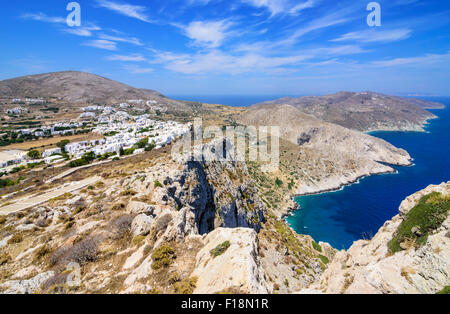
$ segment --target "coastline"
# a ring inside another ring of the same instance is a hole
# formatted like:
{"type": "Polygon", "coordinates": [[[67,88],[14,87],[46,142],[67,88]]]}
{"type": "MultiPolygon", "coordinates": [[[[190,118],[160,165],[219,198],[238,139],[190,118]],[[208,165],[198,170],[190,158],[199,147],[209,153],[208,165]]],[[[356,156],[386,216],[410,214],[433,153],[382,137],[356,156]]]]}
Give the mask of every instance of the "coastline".
{"type": "MultiPolygon", "coordinates": [[[[295,194],[290,197],[291,199],[296,205],[288,208],[286,210],[281,217],[283,219],[293,215],[294,211],[301,210],[300,204],[295,201],[295,198],[306,196],[317,195],[334,192],[341,191],[347,187],[359,183],[363,179],[376,175],[395,174],[399,172],[392,168],[392,171],[386,171],[374,173],[367,174],[359,176],[355,179],[348,183],[342,184],[338,187],[329,188],[325,189],[318,189],[317,191],[300,194],[295,194]]],[[[410,167],[415,165],[412,163],[404,167],[410,167]]]]}

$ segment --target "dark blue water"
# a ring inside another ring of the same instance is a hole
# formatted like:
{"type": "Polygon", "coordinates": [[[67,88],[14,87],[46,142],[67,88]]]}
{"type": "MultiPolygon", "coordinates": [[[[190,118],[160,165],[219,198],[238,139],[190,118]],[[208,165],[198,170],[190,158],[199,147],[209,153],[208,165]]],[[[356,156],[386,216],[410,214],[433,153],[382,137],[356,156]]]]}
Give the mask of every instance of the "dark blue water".
{"type": "MultiPolygon", "coordinates": [[[[266,101],[274,100],[280,98],[287,96],[285,95],[167,95],[174,99],[199,102],[213,104],[219,104],[236,107],[247,107],[251,105],[266,101]]],[[[291,97],[301,97],[298,95],[291,95],[291,97]]]]}
{"type": "Polygon", "coordinates": [[[429,100],[438,101],[447,105],[446,109],[440,110],[429,110],[440,117],[436,120],[431,120],[427,129],[428,133],[408,132],[373,132],[372,135],[382,138],[396,146],[407,150],[414,159],[415,166],[409,167],[395,167],[399,174],[392,174],[372,176],[361,180],[359,184],[349,186],[340,191],[310,196],[299,197],[296,200],[303,208],[287,219],[288,224],[298,233],[311,235],[316,241],[324,241],[339,249],[348,249],[355,241],[373,236],[385,222],[398,214],[398,208],[402,200],[408,196],[426,187],[430,184],[439,184],[450,180],[450,98],[433,98],[429,100]]]}

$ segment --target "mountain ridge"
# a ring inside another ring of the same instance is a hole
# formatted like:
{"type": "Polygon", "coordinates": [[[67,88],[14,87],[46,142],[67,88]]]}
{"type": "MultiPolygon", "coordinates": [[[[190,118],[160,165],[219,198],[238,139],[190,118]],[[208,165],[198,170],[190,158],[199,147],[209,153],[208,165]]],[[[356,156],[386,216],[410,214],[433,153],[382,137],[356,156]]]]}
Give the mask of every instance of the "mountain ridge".
{"type": "Polygon", "coordinates": [[[55,99],[72,104],[87,104],[92,103],[107,104],[111,104],[133,100],[152,100],[162,104],[172,109],[177,109],[183,111],[188,110],[184,102],[171,99],[154,90],[149,89],[135,88],[117,81],[97,75],[84,72],[74,71],[62,71],[31,75],[13,78],[0,81],[0,98],[34,98],[41,97],[47,99],[55,99]]]}
{"type": "Polygon", "coordinates": [[[340,125],[352,129],[365,132],[378,131],[423,131],[427,121],[438,117],[425,109],[441,109],[445,106],[441,104],[412,98],[404,98],[396,96],[392,96],[371,92],[355,93],[357,92],[338,92],[340,93],[322,96],[306,96],[297,98],[287,97],[255,104],[249,108],[253,109],[284,104],[290,105],[298,109],[323,121],[340,125]]]}

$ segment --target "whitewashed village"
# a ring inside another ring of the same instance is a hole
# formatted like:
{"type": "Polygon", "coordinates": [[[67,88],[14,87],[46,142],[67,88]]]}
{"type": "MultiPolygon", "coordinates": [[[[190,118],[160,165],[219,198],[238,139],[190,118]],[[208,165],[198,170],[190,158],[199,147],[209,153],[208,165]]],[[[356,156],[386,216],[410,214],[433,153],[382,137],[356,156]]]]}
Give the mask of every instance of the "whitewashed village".
{"type": "MultiPolygon", "coordinates": [[[[72,161],[77,161],[87,154],[90,154],[90,158],[103,160],[120,158],[124,156],[140,154],[146,151],[163,147],[170,144],[176,139],[191,131],[191,125],[170,121],[165,122],[152,119],[150,114],[130,115],[127,111],[134,104],[147,105],[153,113],[163,110],[155,101],[131,100],[126,103],[110,106],[101,106],[97,105],[81,108],[82,112],[78,119],[69,121],[59,122],[52,125],[40,126],[33,129],[28,128],[17,130],[20,136],[30,136],[39,137],[72,135],[77,129],[97,135],[100,139],[76,142],[68,142],[63,146],[47,149],[40,154],[38,159],[30,157],[29,151],[19,150],[9,150],[0,152],[0,174],[8,174],[19,168],[35,164],[44,164],[48,166],[65,165],[75,166],[82,165],[72,161]]],[[[12,109],[5,110],[7,114],[18,114],[28,111],[23,106],[12,109]]],[[[12,103],[21,103],[22,99],[14,99],[12,103]]],[[[45,102],[42,98],[38,101],[45,102]]],[[[27,104],[31,101],[26,99],[27,104]]]]}

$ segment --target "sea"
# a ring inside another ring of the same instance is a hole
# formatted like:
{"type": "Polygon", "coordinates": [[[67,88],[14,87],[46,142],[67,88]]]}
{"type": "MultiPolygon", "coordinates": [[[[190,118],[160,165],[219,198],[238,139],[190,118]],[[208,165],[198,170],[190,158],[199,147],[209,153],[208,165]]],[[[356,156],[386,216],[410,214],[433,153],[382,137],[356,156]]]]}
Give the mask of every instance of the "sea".
{"type": "Polygon", "coordinates": [[[295,198],[302,208],[287,218],[287,222],[297,233],[310,235],[317,241],[327,242],[337,249],[347,249],[357,240],[372,238],[386,221],[397,215],[400,203],[408,196],[433,184],[437,184],[450,181],[450,98],[426,98],[426,99],[446,104],[446,108],[439,110],[429,110],[440,118],[434,120],[430,120],[425,132],[373,132],[369,134],[383,139],[400,148],[407,150],[413,159],[414,165],[409,167],[394,167],[398,172],[394,174],[385,174],[372,176],[361,179],[358,183],[345,187],[339,191],[295,198]]]}
{"type": "MultiPolygon", "coordinates": [[[[357,183],[344,187],[338,191],[300,197],[294,200],[300,204],[301,209],[293,213],[286,221],[297,233],[310,235],[317,241],[327,242],[337,249],[347,249],[356,241],[373,237],[385,222],[398,214],[399,204],[408,196],[430,185],[450,181],[450,97],[423,97],[422,99],[438,102],[446,105],[446,109],[429,110],[439,117],[438,119],[430,120],[425,132],[373,132],[369,134],[383,139],[400,148],[407,150],[413,159],[414,165],[407,167],[400,167],[394,166],[396,173],[375,175],[362,179],[357,183]]],[[[233,106],[249,106],[253,104],[286,96],[284,95],[174,95],[175,99],[187,100],[233,106]]]]}

